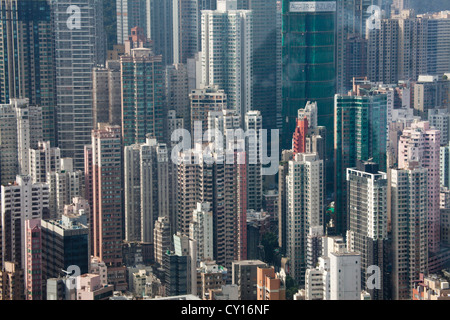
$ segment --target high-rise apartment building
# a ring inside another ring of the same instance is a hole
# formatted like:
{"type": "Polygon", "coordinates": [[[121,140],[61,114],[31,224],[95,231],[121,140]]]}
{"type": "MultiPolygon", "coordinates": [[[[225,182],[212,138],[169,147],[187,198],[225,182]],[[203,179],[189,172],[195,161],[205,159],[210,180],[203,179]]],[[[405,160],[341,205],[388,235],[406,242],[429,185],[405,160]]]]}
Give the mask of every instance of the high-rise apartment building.
{"type": "MultiPolygon", "coordinates": [[[[143,191],[141,187],[141,174],[145,172],[146,167],[142,167],[143,172],[141,172],[140,149],[140,145],[132,145],[130,146],[126,146],[124,150],[124,200],[125,214],[125,240],[129,242],[134,241],[141,241],[142,237],[141,230],[141,226],[145,218],[141,215],[141,195],[143,191]]],[[[149,221],[146,222],[150,225],[154,224],[149,221]]],[[[148,174],[142,178],[149,178],[148,174]]]]}
{"type": "Polygon", "coordinates": [[[33,183],[46,183],[47,179],[47,174],[53,172],[61,172],[61,162],[60,149],[56,147],[52,147],[49,141],[46,142],[42,141],[38,143],[38,149],[30,149],[29,154],[29,173],[32,178],[33,183]]]}
{"type": "MultiPolygon", "coordinates": [[[[189,225],[192,221],[192,216],[193,212],[197,207],[197,202],[209,202],[214,209],[213,195],[214,196],[213,168],[214,164],[208,164],[204,162],[201,154],[192,152],[202,147],[201,143],[195,145],[196,149],[184,150],[178,154],[179,163],[177,164],[178,170],[177,196],[178,200],[177,217],[177,230],[185,235],[189,234],[189,225]]],[[[206,117],[205,121],[206,125],[213,121],[206,117]]],[[[211,129],[214,127],[206,127],[211,129]]]]}
{"type": "Polygon", "coordinates": [[[193,58],[195,54],[199,51],[199,22],[200,16],[198,0],[173,0],[173,60],[175,64],[181,63],[186,64],[188,58],[193,58]]]}
{"type": "Polygon", "coordinates": [[[94,204],[93,199],[93,171],[94,167],[93,166],[92,146],[91,144],[85,145],[84,150],[84,157],[85,155],[84,162],[85,162],[84,167],[84,193],[83,198],[86,199],[90,207],[89,217],[88,217],[90,232],[90,241],[89,239],[91,253],[95,252],[94,251],[94,227],[93,220],[94,222],[93,212],[93,208],[94,204]]]}
{"type": "Polygon", "coordinates": [[[307,237],[311,227],[322,226],[324,219],[324,200],[325,196],[323,176],[323,160],[319,159],[317,154],[304,154],[300,153],[295,155],[293,160],[289,161],[288,167],[289,172],[286,178],[287,206],[287,217],[286,221],[287,236],[286,243],[287,249],[286,253],[290,260],[290,274],[299,285],[303,285],[305,280],[305,273],[307,265],[307,237]]]}
{"type": "Polygon", "coordinates": [[[0,105],[0,117],[2,124],[0,127],[0,139],[2,147],[2,151],[0,157],[0,176],[2,185],[7,185],[15,180],[15,176],[19,173],[18,152],[17,120],[15,111],[12,105],[0,105]]]}
{"type": "Polygon", "coordinates": [[[43,134],[45,141],[50,141],[52,146],[56,145],[55,117],[56,97],[55,47],[50,2],[46,0],[1,0],[0,5],[0,15],[2,23],[0,25],[0,74],[0,104],[7,104],[11,99],[28,98],[30,105],[38,105],[42,107],[43,134]]]}
{"type": "MultiPolygon", "coordinates": [[[[294,154],[299,153],[316,153],[319,155],[319,159],[324,160],[326,159],[326,128],[324,127],[318,126],[318,117],[317,102],[308,102],[304,108],[298,110],[297,124],[294,133],[292,141],[292,150],[294,154]]],[[[327,177],[327,183],[332,184],[333,181],[324,172],[324,176],[327,177]]]]}
{"type": "Polygon", "coordinates": [[[263,184],[262,168],[261,155],[267,150],[263,150],[262,139],[263,119],[260,111],[255,110],[245,113],[245,125],[244,129],[247,134],[246,153],[246,162],[247,172],[246,176],[247,180],[247,209],[251,209],[259,212],[262,208],[263,184]]]}
{"type": "Polygon", "coordinates": [[[138,143],[144,143],[147,134],[151,134],[157,139],[161,141],[164,134],[164,130],[163,123],[165,118],[163,105],[164,83],[164,77],[161,56],[154,55],[152,50],[147,48],[137,48],[131,50],[131,54],[123,56],[121,58],[122,114],[122,134],[123,144],[126,146],[138,143]]]}
{"type": "Polygon", "coordinates": [[[10,184],[1,186],[1,207],[2,255],[2,262],[4,266],[6,261],[16,263],[18,267],[25,269],[25,256],[26,252],[25,229],[25,221],[35,219],[47,219],[49,216],[49,192],[48,185],[39,183],[33,184],[30,176],[17,176],[15,182],[10,184]]]}
{"type": "Polygon", "coordinates": [[[208,86],[202,88],[193,90],[189,95],[190,103],[190,125],[191,133],[193,129],[194,131],[196,121],[201,121],[202,137],[208,128],[208,118],[209,112],[220,112],[227,109],[228,104],[227,101],[227,95],[224,90],[220,90],[217,86],[208,86]]]}
{"type": "Polygon", "coordinates": [[[413,123],[415,119],[420,120],[420,117],[414,117],[411,108],[406,113],[396,120],[391,122],[389,125],[389,135],[387,153],[387,165],[390,167],[394,167],[398,162],[398,142],[403,130],[408,127],[413,123]]]}
{"type": "Polygon", "coordinates": [[[449,56],[450,50],[450,44],[448,36],[450,32],[450,13],[446,10],[441,12],[424,14],[418,15],[418,19],[422,19],[425,26],[424,33],[426,32],[427,58],[427,74],[438,75],[448,73],[450,69],[450,60],[449,56]]]}
{"type": "Polygon", "coordinates": [[[233,261],[238,260],[241,244],[237,241],[242,239],[238,231],[242,232],[242,216],[246,213],[244,209],[239,206],[243,203],[240,200],[242,196],[242,192],[246,192],[240,186],[242,174],[240,171],[241,168],[236,161],[237,156],[235,154],[234,159],[234,163],[231,164],[219,157],[216,157],[216,164],[214,168],[213,184],[204,186],[207,188],[213,187],[214,196],[213,199],[214,224],[215,232],[214,236],[215,248],[215,254],[214,258],[218,264],[222,265],[229,270],[233,261]],[[224,161],[224,165],[219,162],[224,161]]]}
{"type": "Polygon", "coordinates": [[[42,141],[43,137],[42,132],[42,107],[30,106],[27,99],[11,99],[9,104],[4,105],[0,105],[0,118],[2,121],[2,126],[0,129],[0,139],[3,150],[0,160],[1,171],[0,169],[1,182],[5,185],[14,181],[17,174],[22,174],[24,175],[29,174],[29,150],[38,147],[38,141],[42,141]]]}
{"type": "Polygon", "coordinates": [[[201,19],[202,11],[205,10],[216,10],[217,8],[217,0],[198,0],[198,27],[198,51],[201,51],[201,47],[202,43],[201,38],[201,19]]]}
{"type": "Polygon", "coordinates": [[[306,256],[307,268],[310,269],[315,268],[319,261],[319,257],[322,256],[322,248],[323,244],[324,228],[322,225],[317,225],[319,226],[310,227],[307,237],[307,258],[306,256]]]}
{"type": "Polygon", "coordinates": [[[446,145],[448,146],[441,146],[440,149],[440,158],[439,156],[440,162],[440,187],[450,188],[450,145],[446,145]]]}
{"type": "Polygon", "coordinates": [[[148,137],[146,143],[138,145],[138,144],[125,147],[124,154],[124,171],[125,225],[125,237],[126,241],[139,241],[147,243],[152,243],[154,238],[154,229],[156,220],[160,217],[166,217],[171,218],[169,204],[169,170],[170,162],[166,144],[157,143],[156,139],[148,137]]]}
{"type": "Polygon", "coordinates": [[[243,1],[239,0],[237,8],[241,10],[251,10],[253,19],[252,48],[253,96],[253,103],[252,110],[260,110],[263,119],[262,128],[269,130],[277,128],[277,108],[273,106],[277,106],[277,86],[281,86],[281,83],[277,77],[277,32],[282,30],[277,30],[277,5],[276,1],[257,0],[249,0],[243,1]]]}
{"type": "Polygon", "coordinates": [[[197,256],[196,260],[199,261],[212,260],[214,256],[214,246],[213,237],[214,233],[213,222],[213,212],[212,214],[210,203],[207,202],[203,203],[197,203],[197,208],[193,212],[193,220],[190,225],[190,230],[189,237],[196,241],[197,249],[197,256]]]}
{"type": "Polygon", "coordinates": [[[91,132],[93,128],[92,105],[92,92],[93,86],[91,72],[96,65],[104,65],[106,57],[106,49],[103,25],[103,2],[98,0],[64,0],[62,1],[52,1],[52,16],[55,44],[56,70],[57,118],[58,145],[61,150],[62,157],[70,157],[74,159],[74,168],[82,171],[84,164],[84,146],[90,143],[91,132]],[[67,10],[70,6],[74,6],[71,10],[67,10]]]}
{"type": "MultiPolygon", "coordinates": [[[[256,195],[258,194],[258,166],[260,166],[259,159],[255,158],[260,147],[260,144],[257,139],[259,135],[258,131],[248,132],[247,141],[244,141],[245,137],[239,135],[241,128],[241,120],[240,116],[236,111],[230,110],[224,110],[221,112],[210,112],[208,116],[208,130],[212,133],[216,133],[223,134],[223,145],[220,144],[220,140],[216,140],[215,148],[219,150],[219,155],[215,155],[215,170],[220,183],[222,180],[221,175],[225,175],[225,179],[223,185],[226,191],[225,197],[228,204],[223,205],[218,220],[223,222],[222,213],[227,220],[223,226],[228,229],[227,236],[232,237],[231,230],[235,233],[234,252],[235,259],[243,260],[247,259],[247,223],[246,214],[248,207],[248,197],[251,196],[253,205],[258,203],[256,195]],[[252,175],[252,180],[251,187],[249,187],[248,174],[250,165],[254,167],[250,171],[252,175]],[[224,159],[220,155],[220,149],[224,151],[224,159]],[[250,156],[250,149],[252,149],[253,156],[250,156]],[[251,161],[249,157],[254,157],[251,161]]],[[[261,126],[260,112],[256,111],[248,114],[247,122],[246,126],[250,128],[257,128],[261,126]]],[[[229,245],[228,254],[230,260],[232,255],[231,242],[231,238],[227,241],[229,245]]],[[[221,191],[215,191],[219,193],[215,201],[222,202],[219,197],[224,197],[221,191]]]]}
{"type": "Polygon", "coordinates": [[[372,29],[372,24],[367,27],[367,23],[374,23],[375,11],[369,11],[369,7],[375,5],[383,11],[385,0],[343,0],[335,2],[337,6],[336,25],[336,32],[337,36],[336,40],[337,80],[337,89],[336,93],[343,94],[351,89],[351,81],[354,76],[366,76],[364,71],[367,61],[365,60],[366,50],[365,39],[366,29],[372,29]]]}
{"type": "Polygon", "coordinates": [[[412,298],[412,289],[415,281],[419,280],[420,273],[428,273],[428,251],[429,247],[428,238],[428,184],[427,182],[428,170],[422,167],[416,162],[409,162],[408,166],[400,169],[390,169],[390,183],[389,181],[392,230],[392,244],[393,248],[392,261],[393,266],[392,275],[392,296],[394,300],[407,300],[412,298]]]}
{"type": "Polygon", "coordinates": [[[380,21],[380,28],[366,29],[367,49],[367,75],[369,80],[376,82],[380,82],[388,84],[398,83],[398,41],[399,27],[396,20],[388,19],[384,19],[380,21]]]}
{"type": "Polygon", "coordinates": [[[441,188],[441,194],[440,198],[441,198],[440,210],[441,244],[441,245],[445,246],[449,244],[450,244],[450,190],[447,188],[441,188]]]}
{"type": "Polygon", "coordinates": [[[277,0],[276,4],[277,8],[276,19],[276,39],[277,47],[276,51],[277,69],[277,83],[276,94],[277,104],[276,108],[277,112],[276,114],[277,120],[277,127],[280,131],[280,135],[283,131],[282,110],[282,64],[283,66],[282,59],[282,1],[277,0]]]}
{"type": "Polygon", "coordinates": [[[42,111],[41,107],[32,106],[28,104],[28,99],[13,99],[9,102],[15,109],[17,121],[17,142],[18,154],[19,174],[24,175],[29,174],[29,149],[38,147],[38,141],[42,141],[43,137],[42,132],[43,132],[42,125],[42,111]]]}
{"type": "MultiPolygon", "coordinates": [[[[175,110],[177,117],[182,117],[187,124],[191,122],[189,122],[190,113],[189,109],[190,103],[189,98],[188,77],[188,73],[187,68],[185,64],[175,64],[166,67],[166,71],[165,80],[166,86],[165,91],[167,107],[168,110],[175,110]]],[[[170,135],[168,138],[170,141],[170,135]]]]}
{"type": "Polygon", "coordinates": [[[379,27],[366,29],[367,49],[367,71],[369,80],[376,82],[382,82],[386,84],[395,84],[400,80],[409,80],[416,81],[419,75],[423,74],[434,75],[448,73],[450,60],[448,56],[450,48],[447,35],[450,29],[450,20],[447,12],[418,15],[412,9],[399,11],[390,18],[380,17],[379,22],[379,27]]]}
{"type": "Polygon", "coordinates": [[[279,205],[278,200],[278,193],[276,189],[270,189],[266,191],[265,191],[263,195],[263,210],[267,212],[271,218],[272,221],[277,222],[278,222],[278,209],[279,205]]]}
{"type": "Polygon", "coordinates": [[[293,143],[292,149],[294,153],[294,154],[301,153],[306,153],[306,137],[308,129],[308,120],[305,116],[302,120],[302,118],[297,119],[297,124],[294,132],[293,139],[293,143]]]}
{"type": "MultiPolygon", "coordinates": [[[[247,189],[242,188],[242,183],[246,173],[246,167],[242,168],[235,159],[240,156],[237,152],[233,152],[232,163],[225,161],[225,156],[215,152],[212,155],[213,163],[199,154],[192,153],[196,150],[183,150],[179,155],[181,160],[178,166],[178,182],[177,189],[178,194],[177,229],[181,234],[188,235],[191,221],[192,223],[193,212],[197,207],[197,203],[210,202],[213,215],[214,232],[213,236],[214,246],[214,259],[219,264],[229,269],[232,261],[236,260],[240,253],[238,248],[242,245],[237,241],[241,238],[245,222],[245,210],[241,207],[245,202],[245,197],[247,193],[247,189]]],[[[202,146],[197,143],[197,148],[202,146]]]]}
{"type": "Polygon", "coordinates": [[[163,66],[174,64],[174,59],[173,18],[173,1],[161,0],[149,0],[147,3],[147,25],[146,36],[154,41],[154,45],[155,55],[162,55],[162,62],[163,66]]]}
{"type": "Polygon", "coordinates": [[[430,127],[429,122],[415,121],[409,127],[404,129],[399,139],[398,154],[398,168],[403,169],[408,167],[408,163],[415,162],[419,164],[422,168],[427,169],[427,196],[428,208],[427,212],[428,226],[428,237],[429,251],[434,253],[439,251],[440,233],[439,203],[440,199],[440,131],[430,127]]]}
{"type": "Polygon", "coordinates": [[[43,275],[42,250],[42,235],[41,218],[31,219],[24,221],[25,245],[25,250],[24,254],[25,262],[24,266],[25,276],[25,288],[26,300],[44,300],[44,294],[43,286],[44,282],[43,275]]]}
{"type": "Polygon", "coordinates": [[[440,143],[441,147],[447,146],[450,141],[450,113],[448,113],[446,108],[442,108],[438,109],[434,109],[428,110],[428,121],[430,122],[430,126],[433,127],[441,132],[441,136],[440,143]]]}
{"type": "Polygon", "coordinates": [[[378,171],[378,164],[358,161],[356,168],[347,169],[347,189],[348,195],[347,206],[348,218],[347,247],[351,252],[361,252],[361,281],[363,285],[362,290],[366,290],[370,295],[372,300],[384,300],[384,290],[390,290],[386,286],[387,280],[384,278],[386,274],[388,245],[387,246],[388,234],[387,221],[388,223],[387,208],[387,174],[378,171]],[[376,279],[379,287],[375,288],[366,288],[369,279],[371,266],[377,266],[380,273],[379,278],[376,279]]]}
{"type": "Polygon", "coordinates": [[[154,234],[154,248],[155,262],[161,266],[163,265],[164,261],[164,255],[167,251],[171,249],[172,240],[171,227],[168,217],[164,216],[160,216],[155,223],[154,234]]]}
{"type": "Polygon", "coordinates": [[[93,219],[91,220],[93,225],[93,256],[97,257],[106,264],[108,272],[108,280],[114,285],[116,290],[121,290],[126,289],[125,272],[125,267],[122,266],[122,248],[121,244],[123,239],[122,216],[122,167],[121,134],[119,126],[112,126],[106,125],[92,131],[92,179],[93,201],[93,219]]]}
{"type": "Polygon", "coordinates": [[[49,198],[50,218],[55,219],[59,219],[64,212],[64,206],[72,203],[72,198],[81,196],[81,187],[82,173],[81,171],[65,170],[59,170],[55,172],[48,172],[47,175],[46,182],[49,187],[49,198]]]}
{"type": "Polygon", "coordinates": [[[107,60],[105,67],[98,67],[94,68],[92,73],[93,83],[93,123],[95,129],[98,123],[109,123],[115,125],[121,125],[121,84],[120,61],[116,60],[107,60]]]}
{"type": "Polygon", "coordinates": [[[367,39],[365,39],[364,34],[357,34],[355,35],[349,35],[346,41],[344,41],[342,51],[344,51],[344,58],[343,67],[339,66],[338,68],[342,69],[342,76],[343,81],[339,84],[340,88],[337,89],[337,92],[341,92],[345,93],[352,89],[352,82],[353,78],[360,78],[367,77],[367,39]]]}
{"type": "Polygon", "coordinates": [[[237,111],[243,122],[245,113],[253,109],[253,58],[252,39],[253,16],[251,11],[247,10],[237,10],[237,4],[236,0],[221,0],[217,2],[217,10],[211,11],[204,10],[201,17],[202,47],[201,57],[202,65],[202,79],[201,83],[207,86],[216,85],[227,94],[228,108],[237,111]]]}
{"type": "MultiPolygon", "coordinates": [[[[189,225],[192,221],[193,210],[195,210],[198,202],[208,202],[212,203],[212,194],[204,195],[201,188],[204,183],[203,181],[203,177],[212,179],[212,172],[209,172],[209,176],[203,173],[208,170],[203,166],[190,162],[195,159],[189,150],[179,154],[180,159],[186,160],[186,164],[182,162],[177,165],[177,175],[178,179],[177,184],[177,212],[176,231],[186,235],[189,234],[189,225]]],[[[208,181],[208,185],[212,185],[212,181],[208,181]]]]}
{"type": "Polygon", "coordinates": [[[289,161],[293,159],[293,154],[292,150],[283,150],[282,152],[280,164],[278,168],[278,201],[279,205],[278,212],[278,244],[281,249],[281,252],[286,253],[287,245],[287,216],[288,211],[287,198],[286,178],[289,174],[289,161]]]}
{"type": "Polygon", "coordinates": [[[185,118],[178,116],[175,110],[168,110],[166,139],[167,138],[168,142],[166,142],[168,149],[168,154],[170,154],[169,169],[169,206],[171,230],[176,230],[177,220],[177,186],[177,164],[172,159],[172,153],[177,141],[172,141],[172,136],[176,130],[185,128],[185,118]]]}
{"type": "Polygon", "coordinates": [[[168,110],[167,121],[167,129],[166,138],[169,140],[168,145],[171,151],[176,144],[171,139],[173,134],[175,130],[185,128],[185,118],[181,116],[179,116],[175,110],[168,110]]]}
{"type": "Polygon", "coordinates": [[[108,88],[109,90],[108,81],[108,69],[104,67],[95,67],[92,71],[92,76],[93,86],[92,95],[93,127],[97,127],[97,123],[109,123],[109,101],[108,88]]]}
{"type": "Polygon", "coordinates": [[[446,75],[420,75],[417,81],[414,85],[413,93],[414,97],[413,103],[414,115],[419,116],[424,120],[427,120],[431,112],[436,114],[437,113],[436,109],[442,108],[446,109],[449,105],[450,83],[446,75]]]}

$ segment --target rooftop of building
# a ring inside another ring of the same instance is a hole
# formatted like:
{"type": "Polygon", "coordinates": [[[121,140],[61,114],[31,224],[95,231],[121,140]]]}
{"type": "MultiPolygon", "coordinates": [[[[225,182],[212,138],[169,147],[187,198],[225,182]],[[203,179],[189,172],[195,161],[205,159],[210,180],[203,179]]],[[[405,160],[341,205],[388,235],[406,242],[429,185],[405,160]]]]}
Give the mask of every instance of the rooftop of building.
{"type": "Polygon", "coordinates": [[[157,297],[150,300],[203,300],[197,296],[190,294],[186,295],[183,295],[167,297],[157,297]]]}
{"type": "MultiPolygon", "coordinates": [[[[47,220],[46,222],[50,224],[54,225],[64,230],[79,230],[88,229],[88,226],[83,224],[76,221],[72,221],[70,222],[72,223],[68,224],[61,219],[57,220],[47,220]]],[[[71,217],[74,218],[76,218],[76,216],[71,217]]]]}
{"type": "Polygon", "coordinates": [[[267,264],[259,260],[242,260],[240,261],[234,261],[233,264],[236,265],[265,265],[267,264]]]}

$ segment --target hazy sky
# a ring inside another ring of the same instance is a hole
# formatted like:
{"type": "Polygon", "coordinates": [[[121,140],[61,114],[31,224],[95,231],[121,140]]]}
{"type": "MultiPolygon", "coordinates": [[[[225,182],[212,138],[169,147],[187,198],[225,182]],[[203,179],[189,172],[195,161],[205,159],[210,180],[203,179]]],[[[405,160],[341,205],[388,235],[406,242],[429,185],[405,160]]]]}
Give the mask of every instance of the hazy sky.
{"type": "Polygon", "coordinates": [[[420,0],[411,0],[413,7],[419,12],[417,13],[431,12],[447,10],[450,10],[450,0],[426,0],[428,1],[420,0]]]}

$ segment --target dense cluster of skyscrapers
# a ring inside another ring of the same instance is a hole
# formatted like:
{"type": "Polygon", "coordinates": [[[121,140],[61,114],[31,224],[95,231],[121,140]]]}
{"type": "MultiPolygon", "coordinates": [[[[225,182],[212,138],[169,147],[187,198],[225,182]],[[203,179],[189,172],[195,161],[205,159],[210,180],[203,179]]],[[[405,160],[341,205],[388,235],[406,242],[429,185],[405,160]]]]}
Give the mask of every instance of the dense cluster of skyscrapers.
{"type": "Polygon", "coordinates": [[[417,13],[406,0],[117,0],[113,5],[101,0],[0,0],[0,182],[1,186],[0,255],[0,300],[204,299],[213,300],[450,300],[450,119],[450,11],[417,13]],[[115,43],[108,43],[104,23],[105,7],[115,5],[115,43]],[[266,174],[275,159],[276,173],[266,174]]]}

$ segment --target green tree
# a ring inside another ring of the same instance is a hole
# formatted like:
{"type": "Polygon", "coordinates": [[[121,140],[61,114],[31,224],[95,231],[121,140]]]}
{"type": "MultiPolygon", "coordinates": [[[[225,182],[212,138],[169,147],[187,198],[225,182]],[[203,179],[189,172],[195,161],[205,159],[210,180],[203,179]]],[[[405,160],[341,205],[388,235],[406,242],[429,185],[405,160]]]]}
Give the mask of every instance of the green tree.
{"type": "Polygon", "coordinates": [[[272,265],[274,265],[276,261],[275,260],[276,256],[275,254],[275,250],[278,249],[278,240],[277,235],[272,232],[269,232],[264,234],[262,238],[261,243],[264,247],[265,261],[266,262],[272,265]]]}
{"type": "Polygon", "coordinates": [[[295,281],[290,275],[286,275],[286,300],[293,300],[293,295],[297,293],[299,288],[298,287],[297,283],[295,281]]]}

